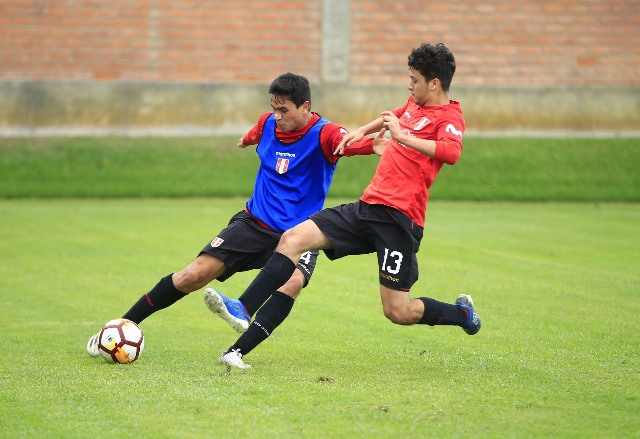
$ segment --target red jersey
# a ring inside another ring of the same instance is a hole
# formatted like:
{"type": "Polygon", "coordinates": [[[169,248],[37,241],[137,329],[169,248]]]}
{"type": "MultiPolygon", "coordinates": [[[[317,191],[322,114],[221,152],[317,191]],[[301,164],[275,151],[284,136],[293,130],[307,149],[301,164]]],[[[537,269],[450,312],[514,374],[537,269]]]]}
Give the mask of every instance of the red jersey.
{"type": "MultiPolygon", "coordinates": [[[[349,132],[346,129],[334,123],[328,122],[322,129],[320,136],[320,146],[323,151],[324,155],[330,163],[336,163],[341,156],[332,154],[342,140],[343,136],[349,132]]],[[[284,132],[278,126],[276,129],[276,138],[285,144],[294,142],[300,139],[319,120],[321,116],[316,113],[312,113],[311,119],[307,125],[301,129],[289,132],[284,132]]],[[[258,145],[263,132],[265,121],[273,113],[269,112],[260,116],[258,123],[243,136],[242,141],[243,145],[258,145]]],[[[353,144],[346,148],[343,156],[366,155],[373,154],[373,143],[369,141],[364,140],[353,144]]]]}
{"type": "Polygon", "coordinates": [[[459,102],[454,101],[442,106],[418,106],[410,96],[406,105],[393,111],[399,119],[402,130],[409,135],[423,139],[436,141],[436,150],[434,159],[392,139],[391,138],[381,158],[372,181],[365,190],[361,200],[370,204],[380,204],[392,207],[405,214],[420,226],[424,227],[427,203],[429,196],[429,189],[444,163],[453,165],[460,158],[462,147],[462,137],[465,127],[465,123],[459,102]]]}

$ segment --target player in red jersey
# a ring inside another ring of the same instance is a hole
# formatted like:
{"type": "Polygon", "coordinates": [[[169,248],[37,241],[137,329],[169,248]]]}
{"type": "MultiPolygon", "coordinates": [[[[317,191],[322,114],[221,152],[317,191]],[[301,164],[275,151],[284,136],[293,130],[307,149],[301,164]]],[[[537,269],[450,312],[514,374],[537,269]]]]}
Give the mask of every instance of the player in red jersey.
{"type": "Polygon", "coordinates": [[[408,58],[410,97],[405,105],[394,110],[381,112],[381,116],[344,137],[335,152],[341,155],[350,144],[361,141],[363,137],[378,132],[373,144],[388,142],[373,178],[359,201],[323,210],[311,215],[309,219],[284,233],[273,256],[241,297],[251,296],[254,300],[262,295],[264,300],[290,277],[301,254],[311,249],[323,249],[330,260],[350,255],[376,252],[378,257],[380,292],[384,315],[395,324],[458,325],[472,336],[480,330],[481,322],[470,296],[462,293],[453,305],[425,297],[411,298],[409,291],[418,278],[418,265],[416,256],[422,236],[430,187],[444,164],[453,165],[460,158],[465,124],[459,103],[449,99],[448,91],[456,68],[454,56],[446,46],[440,43],[436,45],[424,44],[413,50],[408,58]],[[385,132],[390,134],[390,140],[383,137],[385,132]]]}

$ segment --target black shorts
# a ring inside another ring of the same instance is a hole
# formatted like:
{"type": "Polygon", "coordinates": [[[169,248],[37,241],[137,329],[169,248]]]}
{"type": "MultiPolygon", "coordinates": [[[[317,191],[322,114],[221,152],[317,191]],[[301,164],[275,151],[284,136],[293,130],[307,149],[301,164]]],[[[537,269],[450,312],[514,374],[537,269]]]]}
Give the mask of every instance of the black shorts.
{"type": "Polygon", "coordinates": [[[409,291],[418,278],[418,264],[416,255],[423,235],[423,228],[399,211],[387,206],[359,201],[323,210],[314,214],[310,218],[331,242],[333,249],[324,250],[328,258],[332,260],[349,255],[366,254],[376,252],[378,257],[380,284],[395,290],[409,291]]]}
{"type": "MultiPolygon", "coordinates": [[[[273,253],[283,233],[268,229],[258,223],[256,219],[243,210],[232,217],[228,225],[210,242],[203,248],[200,254],[207,253],[223,261],[228,270],[216,280],[223,282],[238,272],[262,268],[273,254],[273,253]]],[[[303,274],[306,279],[305,287],[309,282],[314,270],[319,252],[315,250],[302,254],[297,267],[303,274]]]]}

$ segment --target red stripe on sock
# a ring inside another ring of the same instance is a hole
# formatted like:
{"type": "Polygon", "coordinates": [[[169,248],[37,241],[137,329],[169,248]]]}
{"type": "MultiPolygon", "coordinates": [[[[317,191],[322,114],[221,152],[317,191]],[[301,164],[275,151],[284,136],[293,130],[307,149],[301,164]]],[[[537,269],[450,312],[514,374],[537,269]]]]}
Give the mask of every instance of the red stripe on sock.
{"type": "Polygon", "coordinates": [[[154,305],[152,301],[150,299],[148,294],[145,294],[146,299],[149,305],[149,306],[153,307],[154,305]]]}

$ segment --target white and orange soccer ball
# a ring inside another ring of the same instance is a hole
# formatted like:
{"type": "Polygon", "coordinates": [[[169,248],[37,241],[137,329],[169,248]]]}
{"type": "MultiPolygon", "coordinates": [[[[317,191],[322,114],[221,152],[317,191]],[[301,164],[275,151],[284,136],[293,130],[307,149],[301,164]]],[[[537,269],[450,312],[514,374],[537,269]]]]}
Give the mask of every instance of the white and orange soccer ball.
{"type": "Polygon", "coordinates": [[[107,362],[124,364],[133,362],[139,357],[143,350],[144,346],[144,336],[142,331],[135,322],[126,319],[121,318],[108,321],[101,329],[98,340],[98,350],[107,362]]]}

